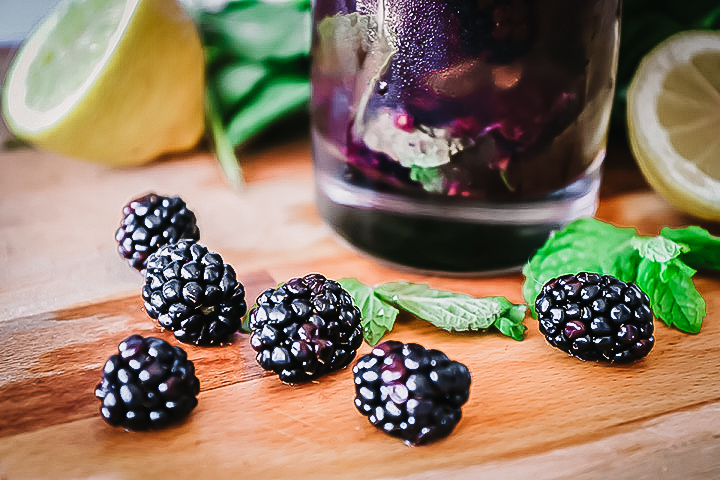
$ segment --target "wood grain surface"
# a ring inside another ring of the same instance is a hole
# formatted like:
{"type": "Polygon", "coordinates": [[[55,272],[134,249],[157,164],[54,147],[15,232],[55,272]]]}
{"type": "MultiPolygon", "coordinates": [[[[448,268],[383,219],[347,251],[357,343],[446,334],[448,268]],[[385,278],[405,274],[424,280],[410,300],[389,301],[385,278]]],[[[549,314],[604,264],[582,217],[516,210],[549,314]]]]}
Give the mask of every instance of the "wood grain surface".
{"type": "MultiPolygon", "coordinates": [[[[246,185],[240,192],[229,189],[211,155],[200,152],[164,159],[142,168],[111,169],[28,149],[0,152],[0,479],[87,478],[276,478],[280,479],[371,478],[505,478],[564,479],[649,478],[720,479],[720,275],[698,272],[695,283],[707,302],[708,316],[699,335],[687,335],[656,322],[656,346],[647,358],[631,365],[615,366],[579,362],[550,347],[539,333],[536,320],[527,317],[528,336],[521,343],[494,333],[448,334],[405,314],[388,338],[435,347],[471,368],[474,383],[459,425],[448,438],[426,446],[411,447],[374,429],[354,408],[352,373],[346,369],[304,385],[286,386],[257,366],[247,335],[239,333],[231,344],[211,349],[182,345],[195,363],[201,384],[198,406],[186,420],[163,431],[136,433],[110,427],[101,420],[93,393],[104,360],[115,351],[119,341],[130,334],[157,335],[179,345],[169,333],[160,331],[143,311],[140,296],[141,278],[117,255],[114,237],[124,203],[148,191],[182,196],[198,217],[202,242],[234,266],[251,302],[261,290],[294,276],[318,271],[332,278],[355,277],[368,284],[402,279],[479,296],[500,295],[521,303],[521,273],[469,279],[417,275],[377,263],[340,241],[320,219],[315,209],[309,141],[303,136],[289,141],[260,145],[244,154],[246,185]]],[[[609,151],[598,217],[618,225],[636,227],[642,233],[657,233],[662,226],[698,224],[718,234],[718,226],[684,216],[646,186],[623,145],[609,151]]]]}

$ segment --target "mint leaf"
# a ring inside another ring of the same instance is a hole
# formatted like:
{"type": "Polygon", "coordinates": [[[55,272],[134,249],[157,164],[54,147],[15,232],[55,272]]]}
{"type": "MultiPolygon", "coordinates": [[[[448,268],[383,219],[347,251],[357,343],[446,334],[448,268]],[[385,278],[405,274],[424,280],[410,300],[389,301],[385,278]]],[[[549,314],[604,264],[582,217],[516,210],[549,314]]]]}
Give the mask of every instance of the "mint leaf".
{"type": "Polygon", "coordinates": [[[585,271],[603,274],[612,274],[618,268],[629,271],[633,264],[615,266],[618,251],[631,252],[633,247],[625,243],[637,235],[634,228],[620,228],[587,216],[571,222],[561,230],[553,232],[546,242],[523,268],[525,279],[523,286],[523,296],[534,314],[535,299],[546,282],[560,275],[585,271]]]}
{"type": "Polygon", "coordinates": [[[275,77],[263,85],[259,92],[238,110],[236,114],[227,124],[227,136],[234,145],[242,145],[277,120],[291,113],[301,111],[306,108],[310,94],[310,87],[307,79],[300,76],[290,76],[286,77],[275,77]]]}
{"type": "Polygon", "coordinates": [[[395,307],[387,303],[376,296],[373,288],[364,284],[353,278],[344,278],[337,281],[347,291],[353,299],[356,306],[360,309],[362,320],[361,324],[365,341],[370,345],[376,345],[385,334],[392,330],[397,316],[399,312],[395,307]]]}
{"type": "Polygon", "coordinates": [[[676,258],[689,249],[688,247],[661,236],[656,237],[636,237],[630,240],[632,246],[636,249],[641,257],[652,262],[663,263],[667,263],[676,258]]]}
{"type": "Polygon", "coordinates": [[[468,331],[485,330],[493,326],[503,333],[521,341],[525,330],[523,323],[526,309],[524,305],[515,305],[502,297],[492,297],[478,298],[452,292],[432,289],[428,285],[403,282],[390,282],[376,286],[375,294],[385,301],[394,304],[411,313],[417,317],[447,331],[468,331]]]}
{"type": "Polygon", "coordinates": [[[641,257],[634,242],[639,237],[632,237],[607,253],[606,258],[608,263],[602,267],[602,271],[606,274],[611,275],[627,283],[636,281],[637,272],[641,257]]]}
{"type": "Polygon", "coordinates": [[[310,11],[299,4],[275,2],[232,2],[218,12],[203,11],[198,14],[197,22],[203,38],[203,43],[221,46],[226,56],[257,62],[271,61],[280,62],[307,56],[311,46],[312,24],[310,11]]]}
{"type": "Polygon", "coordinates": [[[655,315],[669,325],[690,333],[696,333],[700,330],[705,313],[705,302],[696,289],[691,278],[696,271],[678,259],[684,253],[691,249],[687,245],[678,243],[663,236],[656,237],[636,237],[630,241],[637,250],[640,259],[637,269],[636,283],[650,298],[653,311],[655,315]]]}
{"type": "Polygon", "coordinates": [[[661,230],[660,235],[671,240],[688,246],[689,250],[683,253],[680,258],[687,264],[696,269],[708,268],[711,269],[720,269],[720,237],[714,236],[704,229],[697,226],[690,226],[682,229],[673,229],[666,227],[661,230]]]}
{"type": "Polygon", "coordinates": [[[503,334],[512,338],[518,341],[522,341],[526,330],[525,324],[523,324],[527,311],[527,307],[524,305],[512,305],[506,312],[506,316],[500,317],[494,322],[494,326],[503,334]]]}
{"type": "Polygon", "coordinates": [[[410,176],[411,180],[416,181],[422,184],[424,189],[425,190],[432,193],[437,193],[442,192],[444,182],[443,177],[438,167],[421,167],[416,165],[412,165],[410,171],[410,176]]]}
{"type": "Polygon", "coordinates": [[[650,298],[653,313],[667,324],[689,333],[696,333],[700,331],[702,320],[706,315],[705,306],[705,301],[696,289],[691,278],[695,270],[684,264],[680,259],[674,258],[665,263],[654,261],[649,258],[643,258],[639,264],[636,283],[650,298]]]}

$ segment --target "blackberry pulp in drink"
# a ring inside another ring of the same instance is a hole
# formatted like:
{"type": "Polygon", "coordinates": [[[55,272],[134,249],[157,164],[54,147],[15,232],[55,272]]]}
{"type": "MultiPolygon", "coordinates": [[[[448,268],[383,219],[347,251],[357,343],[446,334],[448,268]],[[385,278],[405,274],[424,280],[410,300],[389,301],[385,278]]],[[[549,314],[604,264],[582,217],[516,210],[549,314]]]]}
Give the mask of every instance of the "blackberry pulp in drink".
{"type": "Polygon", "coordinates": [[[350,243],[383,260],[417,269],[455,273],[489,272],[517,268],[544,242],[550,231],[579,216],[592,215],[595,211],[617,64],[621,0],[316,0],[313,10],[314,23],[312,81],[313,154],[316,174],[318,207],[325,220],[350,243]]]}

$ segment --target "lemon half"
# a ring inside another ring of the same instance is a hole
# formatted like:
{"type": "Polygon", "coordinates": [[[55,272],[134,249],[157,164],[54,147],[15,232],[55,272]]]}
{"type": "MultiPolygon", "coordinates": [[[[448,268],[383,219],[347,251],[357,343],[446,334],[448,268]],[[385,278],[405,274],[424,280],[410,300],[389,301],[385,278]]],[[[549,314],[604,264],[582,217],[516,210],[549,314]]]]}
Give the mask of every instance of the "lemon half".
{"type": "Polygon", "coordinates": [[[627,109],[628,135],[633,153],[642,172],[650,185],[679,209],[703,219],[720,221],[720,32],[690,31],[674,35],[656,47],[644,58],[634,76],[627,93],[627,109]]]}
{"type": "Polygon", "coordinates": [[[202,44],[194,22],[176,0],[66,0],[41,22],[21,46],[9,68],[3,92],[3,114],[10,130],[18,137],[39,147],[65,155],[112,165],[130,165],[144,163],[162,154],[193,148],[204,131],[203,93],[204,89],[204,60],[202,44]]]}

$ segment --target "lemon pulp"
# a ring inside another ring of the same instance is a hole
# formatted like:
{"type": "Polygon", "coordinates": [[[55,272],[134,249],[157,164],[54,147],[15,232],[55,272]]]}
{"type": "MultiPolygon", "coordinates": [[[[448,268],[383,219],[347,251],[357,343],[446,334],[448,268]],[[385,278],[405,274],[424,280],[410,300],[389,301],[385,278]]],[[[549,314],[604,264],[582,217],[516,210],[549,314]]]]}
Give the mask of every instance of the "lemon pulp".
{"type": "Polygon", "coordinates": [[[680,155],[693,161],[701,171],[713,178],[720,179],[720,51],[716,52],[700,52],[691,57],[689,62],[673,68],[669,71],[663,83],[663,94],[658,98],[657,105],[658,118],[661,125],[667,129],[670,141],[680,155]],[[708,141],[697,141],[703,139],[708,141]]]}
{"type": "Polygon", "coordinates": [[[633,153],[642,172],[650,185],[679,209],[698,217],[711,220],[720,220],[720,32],[691,31],[677,34],[659,45],[643,59],[628,90],[628,135],[633,153]]]}
{"type": "Polygon", "coordinates": [[[59,105],[64,99],[69,98],[89,79],[93,77],[93,73],[102,62],[111,41],[115,39],[113,35],[120,25],[123,14],[123,4],[106,0],[83,0],[76,3],[69,3],[62,6],[68,11],[58,15],[54,29],[57,33],[53,37],[53,41],[40,44],[34,59],[28,64],[26,102],[27,107],[40,111],[47,111],[59,105]],[[78,32],[77,24],[88,26],[78,32]],[[73,69],[68,69],[66,65],[72,65],[73,69]]]}

